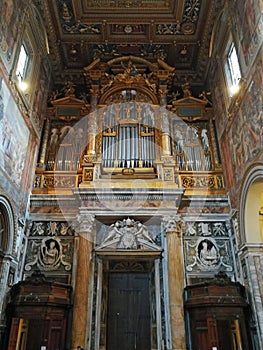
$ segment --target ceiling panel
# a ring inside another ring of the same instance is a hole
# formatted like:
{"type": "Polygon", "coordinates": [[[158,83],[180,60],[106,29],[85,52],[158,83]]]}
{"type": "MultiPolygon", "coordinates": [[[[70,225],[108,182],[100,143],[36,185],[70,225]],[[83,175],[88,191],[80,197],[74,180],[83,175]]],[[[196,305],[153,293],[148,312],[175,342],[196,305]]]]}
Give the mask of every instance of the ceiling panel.
{"type": "Polygon", "coordinates": [[[66,75],[75,77],[82,75],[84,67],[98,57],[104,61],[123,55],[137,55],[153,61],[160,58],[176,69],[174,84],[179,84],[186,79],[196,85],[205,85],[207,71],[209,64],[209,59],[208,55],[211,35],[214,20],[221,8],[223,0],[109,0],[44,0],[41,4],[43,14],[46,18],[47,28],[50,44],[51,58],[56,82],[62,81],[66,75]]]}

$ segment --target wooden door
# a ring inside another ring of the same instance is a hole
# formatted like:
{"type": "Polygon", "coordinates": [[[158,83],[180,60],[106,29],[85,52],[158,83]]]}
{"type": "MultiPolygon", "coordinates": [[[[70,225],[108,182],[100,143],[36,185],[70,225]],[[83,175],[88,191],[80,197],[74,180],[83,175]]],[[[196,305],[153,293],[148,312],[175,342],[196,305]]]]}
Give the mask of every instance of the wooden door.
{"type": "Polygon", "coordinates": [[[61,341],[61,329],[59,328],[51,329],[51,332],[49,345],[48,349],[53,350],[57,350],[62,349],[64,348],[61,341]]]}
{"type": "Polygon", "coordinates": [[[29,322],[28,333],[26,350],[32,350],[41,349],[41,346],[46,346],[48,338],[47,334],[48,326],[48,321],[44,320],[34,319],[30,319],[29,322]]]}
{"type": "Polygon", "coordinates": [[[109,288],[108,311],[107,334],[107,350],[130,350],[134,349],[139,350],[151,350],[150,320],[149,273],[109,273],[109,288]]]}

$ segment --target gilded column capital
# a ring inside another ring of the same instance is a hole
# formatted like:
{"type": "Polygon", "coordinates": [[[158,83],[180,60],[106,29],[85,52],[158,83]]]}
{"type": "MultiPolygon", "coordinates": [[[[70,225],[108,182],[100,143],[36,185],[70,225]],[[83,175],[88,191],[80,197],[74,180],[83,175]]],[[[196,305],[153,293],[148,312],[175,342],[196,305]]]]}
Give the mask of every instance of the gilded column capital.
{"type": "Polygon", "coordinates": [[[164,216],[163,219],[163,223],[167,234],[168,233],[174,233],[179,237],[183,236],[182,235],[182,230],[184,222],[181,217],[175,216],[164,216]]]}
{"type": "Polygon", "coordinates": [[[93,231],[94,224],[95,220],[95,215],[90,214],[86,213],[81,213],[76,216],[75,228],[78,233],[92,233],[93,231]]]}

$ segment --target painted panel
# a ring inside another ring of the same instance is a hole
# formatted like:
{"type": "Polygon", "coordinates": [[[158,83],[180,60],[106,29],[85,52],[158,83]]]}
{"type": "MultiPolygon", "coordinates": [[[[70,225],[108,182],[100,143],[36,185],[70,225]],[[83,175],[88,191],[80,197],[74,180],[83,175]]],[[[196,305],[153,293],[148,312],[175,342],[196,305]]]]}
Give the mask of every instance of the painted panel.
{"type": "Polygon", "coordinates": [[[0,2],[0,11],[1,15],[0,24],[0,46],[1,50],[5,53],[5,57],[7,61],[11,61],[12,53],[13,55],[14,48],[18,33],[19,27],[19,23],[21,23],[21,18],[23,15],[26,2],[25,0],[4,0],[0,2]]]}
{"type": "Polygon", "coordinates": [[[0,78],[0,166],[10,178],[13,184],[20,188],[22,183],[24,170],[27,157],[27,151],[29,140],[29,131],[17,106],[8,88],[3,79],[0,78]]]}
{"type": "Polygon", "coordinates": [[[262,34],[263,14],[263,0],[249,0],[243,1],[235,0],[232,4],[234,11],[234,17],[236,24],[238,34],[240,38],[241,47],[242,49],[246,65],[250,65],[253,57],[256,53],[261,43],[262,34]]]}

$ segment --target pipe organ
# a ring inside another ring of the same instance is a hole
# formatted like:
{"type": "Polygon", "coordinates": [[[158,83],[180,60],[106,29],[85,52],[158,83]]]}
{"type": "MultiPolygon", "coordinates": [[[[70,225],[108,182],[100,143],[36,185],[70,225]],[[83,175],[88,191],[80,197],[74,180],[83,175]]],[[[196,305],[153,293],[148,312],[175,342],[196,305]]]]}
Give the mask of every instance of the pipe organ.
{"type": "MultiPolygon", "coordinates": [[[[119,58],[110,62],[114,67],[114,74],[105,73],[105,65],[98,69],[99,61],[84,69],[84,74],[91,87],[90,105],[72,95],[52,101],[53,108],[48,109],[47,122],[44,132],[45,140],[41,154],[42,169],[36,179],[36,187],[54,185],[54,172],[61,173],[61,177],[68,175],[62,175],[70,172],[72,187],[109,176],[126,178],[133,175],[137,177],[154,178],[163,181],[175,182],[180,186],[186,187],[193,183],[191,177],[192,172],[200,173],[200,177],[204,176],[205,172],[209,172],[208,178],[197,182],[198,186],[209,183],[214,189],[224,188],[218,146],[216,141],[212,108],[203,99],[195,98],[188,94],[186,97],[173,99],[171,104],[167,103],[168,98],[165,93],[165,87],[172,73],[167,66],[160,66],[151,64],[143,59],[139,60],[135,70],[130,71],[130,57],[125,57],[122,62],[119,58]],[[74,182],[73,179],[73,173],[77,174],[74,182]],[[152,80],[149,86],[149,76],[152,80]],[[141,67],[148,64],[148,68],[141,67]],[[213,177],[212,181],[209,176],[213,177]]],[[[59,184],[70,183],[59,178],[59,184]]]]}
{"type": "MultiPolygon", "coordinates": [[[[103,119],[102,125],[103,125],[101,149],[95,151],[101,155],[102,163],[102,168],[149,168],[153,167],[156,159],[156,147],[160,147],[155,143],[155,137],[159,130],[154,126],[159,126],[158,116],[158,107],[144,103],[130,102],[110,106],[97,113],[98,117],[103,119]]],[[[209,131],[209,124],[205,122],[200,122],[193,124],[188,124],[183,121],[173,120],[173,116],[171,113],[170,120],[171,127],[170,134],[170,138],[172,153],[175,162],[179,170],[186,171],[209,171],[213,169],[213,163],[211,151],[211,139],[209,131]]],[[[88,131],[78,127],[70,126],[72,127],[52,128],[50,136],[50,140],[47,154],[46,169],[52,171],[67,171],[76,170],[80,167],[81,159],[85,150],[85,145],[89,141],[84,139],[84,135],[88,135],[88,131]]]]}
{"type": "Polygon", "coordinates": [[[118,106],[113,105],[108,108],[109,111],[103,113],[103,124],[104,130],[102,134],[102,148],[101,152],[102,158],[102,166],[105,168],[137,168],[141,167],[146,168],[153,167],[155,158],[154,126],[153,128],[154,119],[152,107],[147,104],[141,104],[135,102],[131,103],[124,103],[118,106]]]}

